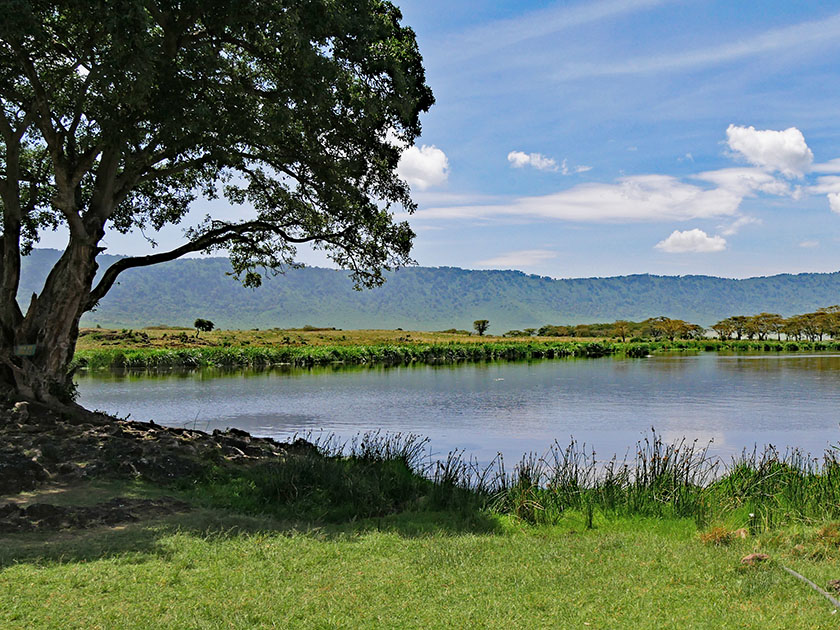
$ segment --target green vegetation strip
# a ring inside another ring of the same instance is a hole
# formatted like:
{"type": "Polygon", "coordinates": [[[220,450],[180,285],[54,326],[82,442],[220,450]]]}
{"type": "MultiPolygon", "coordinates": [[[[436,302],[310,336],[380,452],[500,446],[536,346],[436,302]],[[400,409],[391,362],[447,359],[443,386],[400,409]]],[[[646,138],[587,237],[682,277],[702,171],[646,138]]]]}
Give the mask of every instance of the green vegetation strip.
{"type": "MultiPolygon", "coordinates": [[[[635,460],[603,465],[576,445],[550,449],[543,458],[525,458],[508,473],[499,463],[484,469],[454,453],[441,462],[429,463],[425,441],[417,437],[372,433],[343,444],[329,439],[313,444],[299,443],[286,457],[244,466],[208,457],[204,474],[170,485],[165,491],[194,504],[196,510],[117,528],[8,534],[0,547],[0,628],[269,628],[354,627],[436,628],[467,627],[720,628],[837,628],[829,607],[777,568],[790,565],[823,585],[835,578],[840,554],[840,511],[840,461],[828,453],[821,463],[792,451],[782,455],[772,449],[743,456],[724,471],[692,443],[666,444],[655,434],[637,444],[635,460]],[[757,566],[744,566],[739,558],[761,549],[772,559],[757,566]]],[[[157,486],[132,492],[161,494],[157,486]]],[[[80,489],[88,499],[97,493],[80,489]]]]}
{"type": "MultiPolygon", "coordinates": [[[[203,628],[762,628],[836,628],[836,618],[817,596],[804,596],[800,585],[773,567],[742,568],[738,558],[753,547],[753,540],[724,547],[699,544],[689,522],[626,521],[602,524],[597,531],[583,531],[578,527],[524,528],[513,521],[498,518],[493,533],[464,526],[439,514],[414,514],[334,529],[303,532],[268,518],[248,519],[205,510],[177,520],[57,537],[24,561],[5,562],[0,569],[0,625],[6,629],[203,628]]],[[[809,561],[810,570],[830,576],[831,561],[809,561]]],[[[0,553],[6,559],[26,543],[12,539],[0,553]]]]}
{"type": "Polygon", "coordinates": [[[154,369],[176,367],[188,368],[287,365],[306,367],[336,363],[357,364],[389,364],[464,362],[500,360],[548,359],[578,357],[593,358],[614,355],[641,357],[660,352],[691,351],[775,352],[840,351],[840,341],[813,342],[732,340],[724,341],[710,339],[645,342],[555,342],[549,341],[513,342],[460,343],[310,346],[278,345],[227,347],[207,347],[172,349],[143,349],[113,348],[77,351],[72,367],[93,369],[112,368],[154,369]]]}

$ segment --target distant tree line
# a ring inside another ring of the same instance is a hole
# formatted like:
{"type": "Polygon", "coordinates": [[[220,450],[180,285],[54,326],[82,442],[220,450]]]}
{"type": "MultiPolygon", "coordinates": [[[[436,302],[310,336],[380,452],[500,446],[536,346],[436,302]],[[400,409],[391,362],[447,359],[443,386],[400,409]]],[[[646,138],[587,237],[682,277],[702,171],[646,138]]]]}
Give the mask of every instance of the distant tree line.
{"type": "Polygon", "coordinates": [[[822,308],[814,312],[797,315],[786,318],[774,313],[764,313],[748,316],[733,316],[720,321],[710,328],[722,339],[750,339],[765,340],[775,335],[779,341],[784,334],[786,339],[816,341],[822,341],[825,337],[836,338],[840,337],[840,304],[822,308]]]}
{"type": "Polygon", "coordinates": [[[638,322],[623,320],[610,323],[601,323],[570,325],[546,325],[538,329],[511,330],[504,336],[554,336],[580,338],[593,338],[616,337],[624,341],[635,338],[667,339],[672,341],[676,339],[692,339],[702,337],[706,331],[700,326],[683,320],[664,317],[655,317],[638,322]]]}
{"type": "Polygon", "coordinates": [[[701,338],[711,331],[720,339],[746,339],[763,341],[773,337],[799,341],[821,341],[827,338],[840,339],[840,304],[819,309],[814,312],[785,318],[778,314],[765,312],[754,315],[741,315],[729,317],[718,322],[708,329],[686,321],[662,316],[650,318],[639,322],[620,320],[614,322],[571,325],[545,325],[538,329],[509,330],[504,336],[509,337],[536,336],[551,336],[581,338],[600,338],[609,337],[618,338],[622,341],[641,339],[668,340],[701,338]]]}

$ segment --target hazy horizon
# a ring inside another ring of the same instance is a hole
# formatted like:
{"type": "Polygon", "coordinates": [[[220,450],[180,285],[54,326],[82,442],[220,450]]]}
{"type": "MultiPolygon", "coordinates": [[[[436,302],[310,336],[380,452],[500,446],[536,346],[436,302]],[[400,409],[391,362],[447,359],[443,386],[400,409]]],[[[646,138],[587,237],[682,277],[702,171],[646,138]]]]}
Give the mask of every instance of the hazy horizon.
{"type": "MultiPolygon", "coordinates": [[[[828,271],[805,271],[769,273],[746,276],[729,276],[710,274],[691,273],[679,274],[666,274],[650,272],[637,272],[608,275],[574,276],[555,276],[528,271],[523,269],[509,268],[472,268],[455,265],[427,265],[419,264],[403,268],[458,269],[466,271],[487,272],[517,272],[530,276],[547,277],[554,280],[601,279],[638,276],[677,277],[690,277],[695,276],[717,278],[731,280],[746,280],[754,278],[762,278],[787,275],[825,275],[840,273],[840,265],[835,269],[828,271]]],[[[223,255],[188,255],[179,259],[229,259],[223,255]]],[[[303,264],[306,268],[329,269],[339,271],[350,271],[326,264],[303,264]]],[[[101,255],[122,257],[130,255],[105,251],[101,255]]],[[[40,250],[50,250],[58,252],[63,251],[53,247],[36,247],[40,250]]],[[[104,272],[104,267],[99,269],[104,272]]]]}

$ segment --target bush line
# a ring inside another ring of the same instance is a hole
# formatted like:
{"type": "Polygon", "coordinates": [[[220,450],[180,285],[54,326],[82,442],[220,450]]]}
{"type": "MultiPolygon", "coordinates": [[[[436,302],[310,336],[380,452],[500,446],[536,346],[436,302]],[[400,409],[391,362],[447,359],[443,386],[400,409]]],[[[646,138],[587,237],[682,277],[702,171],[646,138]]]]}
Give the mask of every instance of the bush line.
{"type": "Polygon", "coordinates": [[[415,363],[428,364],[503,360],[546,359],[578,357],[592,358],[616,355],[639,357],[662,352],[686,351],[787,352],[840,350],[840,341],[813,342],[732,340],[724,341],[711,339],[643,342],[499,342],[432,344],[310,346],[212,347],[176,349],[103,349],[79,351],[75,356],[72,368],[105,369],[141,369],[221,367],[265,367],[275,365],[306,367],[343,363],[357,365],[373,364],[396,365],[415,363]]]}

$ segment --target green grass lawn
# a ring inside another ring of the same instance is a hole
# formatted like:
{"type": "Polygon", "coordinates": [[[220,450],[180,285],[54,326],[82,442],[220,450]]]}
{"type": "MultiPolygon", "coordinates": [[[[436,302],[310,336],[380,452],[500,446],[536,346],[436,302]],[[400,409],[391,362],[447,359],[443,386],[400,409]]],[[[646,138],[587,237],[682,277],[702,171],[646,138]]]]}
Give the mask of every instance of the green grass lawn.
{"type": "MultiPolygon", "coordinates": [[[[595,528],[587,531],[583,517],[571,514],[554,526],[533,526],[482,511],[468,513],[416,512],[321,527],[200,507],[191,512],[112,528],[5,536],[0,543],[0,628],[580,628],[839,628],[840,620],[826,600],[782,571],[779,564],[786,564],[822,585],[840,575],[839,541],[815,525],[790,527],[720,546],[701,542],[694,520],[595,517],[595,528]],[[757,549],[769,553],[773,559],[762,567],[741,567],[740,557],[757,549]]],[[[97,501],[115,494],[161,494],[150,486],[98,485],[50,495],[50,502],[97,501]]]]}

